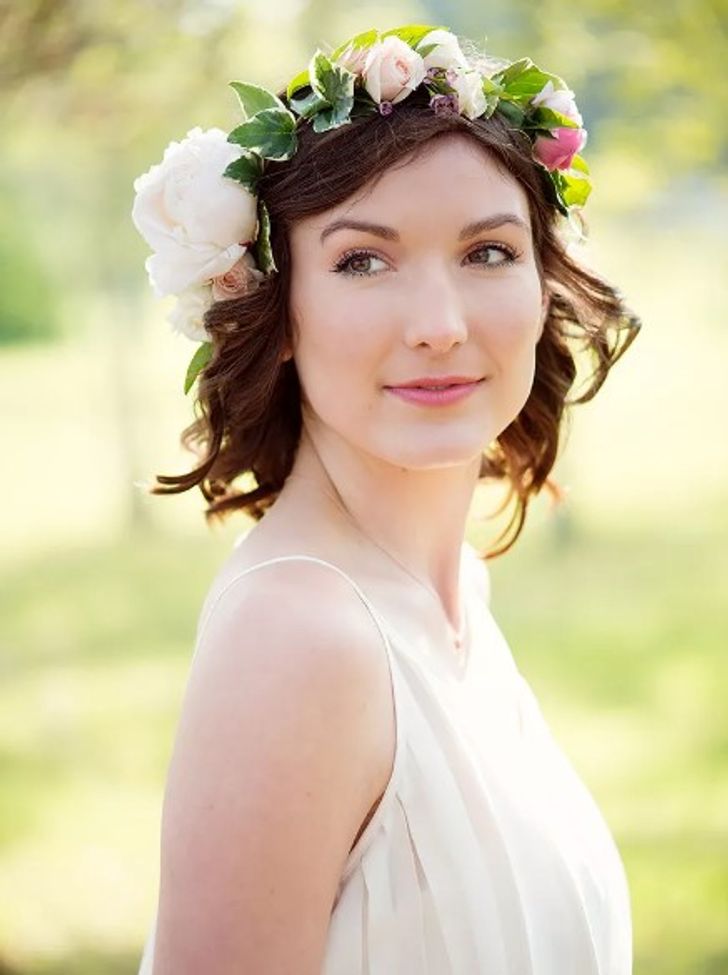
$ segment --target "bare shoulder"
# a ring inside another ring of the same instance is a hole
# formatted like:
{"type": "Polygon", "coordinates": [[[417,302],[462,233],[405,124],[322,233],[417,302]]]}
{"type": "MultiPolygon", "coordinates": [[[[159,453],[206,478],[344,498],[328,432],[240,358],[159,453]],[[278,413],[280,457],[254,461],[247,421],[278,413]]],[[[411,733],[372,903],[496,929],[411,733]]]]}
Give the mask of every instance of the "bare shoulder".
{"type": "Polygon", "coordinates": [[[169,770],[163,808],[160,895],[154,975],[198,971],[319,972],[322,965],[329,919],[342,870],[360,824],[386,781],[391,768],[395,732],[387,661],[378,628],[350,583],[331,568],[303,559],[260,566],[225,587],[206,618],[188,683],[169,770]]]}

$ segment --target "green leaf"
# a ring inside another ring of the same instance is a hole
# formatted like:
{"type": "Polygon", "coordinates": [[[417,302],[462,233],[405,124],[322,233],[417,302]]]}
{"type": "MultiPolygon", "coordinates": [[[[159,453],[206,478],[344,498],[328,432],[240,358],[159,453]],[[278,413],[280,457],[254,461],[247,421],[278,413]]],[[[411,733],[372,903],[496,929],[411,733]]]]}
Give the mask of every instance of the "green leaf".
{"type": "Polygon", "coordinates": [[[297,146],[297,139],[295,130],[296,122],[294,115],[287,109],[282,110],[270,108],[260,111],[255,116],[233,130],[227,137],[227,141],[240,145],[264,158],[276,160],[290,159],[295,153],[297,146]]]}
{"type": "Polygon", "coordinates": [[[436,42],[434,43],[427,44],[417,48],[417,53],[419,53],[422,58],[424,58],[438,47],[439,43],[436,42]]]}
{"type": "Polygon", "coordinates": [[[277,271],[277,267],[274,260],[270,240],[270,232],[271,224],[268,210],[263,200],[258,201],[258,231],[254,248],[255,262],[258,268],[266,274],[277,271]]]}
{"type": "Polygon", "coordinates": [[[245,150],[242,156],[228,165],[223,175],[239,182],[253,194],[255,194],[258,180],[262,174],[263,170],[263,166],[262,159],[258,156],[245,150]]]}
{"type": "Polygon", "coordinates": [[[275,108],[286,111],[286,107],[276,95],[266,89],[251,83],[234,81],[229,83],[238,96],[243,115],[246,120],[253,117],[261,111],[271,108],[275,108]]]}
{"type": "Polygon", "coordinates": [[[310,82],[308,68],[295,76],[289,83],[287,87],[287,97],[290,100],[294,93],[303,87],[309,86],[310,82]]]}
{"type": "Polygon", "coordinates": [[[584,178],[567,171],[561,173],[562,180],[561,195],[564,201],[567,206],[583,206],[591,192],[591,182],[588,178],[584,178]]]}
{"type": "Polygon", "coordinates": [[[445,30],[451,33],[449,29],[443,26],[417,25],[413,24],[391,29],[381,33],[382,39],[388,36],[397,36],[415,50],[418,44],[432,31],[437,30],[445,30]]]}
{"type": "Polygon", "coordinates": [[[499,104],[499,99],[497,95],[493,94],[485,94],[486,107],[483,113],[478,117],[485,118],[490,118],[493,114],[499,104]]]}
{"type": "Polygon", "coordinates": [[[326,55],[318,50],[312,59],[310,67],[311,86],[331,107],[338,107],[340,103],[348,101],[350,109],[353,96],[355,75],[347,69],[340,65],[332,63],[326,55]]]}
{"type": "Polygon", "coordinates": [[[379,38],[379,33],[377,29],[372,29],[365,32],[359,33],[335,49],[329,56],[330,60],[334,62],[350,47],[354,50],[372,47],[379,38]]]}
{"type": "Polygon", "coordinates": [[[518,128],[522,127],[525,117],[525,112],[517,103],[501,98],[497,104],[497,110],[509,120],[514,126],[518,128]]]}
{"type": "Polygon", "coordinates": [[[514,98],[528,100],[536,96],[541,91],[548,81],[553,80],[554,76],[542,71],[536,65],[531,65],[513,78],[504,82],[503,86],[507,94],[514,98]]]}
{"type": "Polygon", "coordinates": [[[502,85],[497,83],[491,78],[483,77],[482,82],[482,88],[485,95],[495,95],[499,97],[502,95],[504,90],[502,85]]]}
{"type": "Polygon", "coordinates": [[[561,212],[568,216],[568,208],[572,206],[583,206],[591,192],[591,181],[586,177],[567,171],[556,170],[548,172],[557,197],[556,203],[561,212]]]}
{"type": "Polygon", "coordinates": [[[572,159],[571,164],[571,168],[587,175],[589,175],[590,171],[589,167],[585,160],[581,156],[577,154],[572,159]]]}
{"type": "Polygon", "coordinates": [[[353,97],[347,103],[341,102],[336,107],[323,109],[314,116],[312,125],[315,132],[320,133],[350,123],[350,114],[353,104],[353,97]]]}
{"type": "Polygon", "coordinates": [[[499,72],[495,76],[504,87],[518,78],[523,73],[530,68],[535,66],[530,58],[524,57],[512,63],[506,68],[499,72]]]}
{"type": "Polygon", "coordinates": [[[198,348],[194,354],[187,368],[184,384],[184,394],[187,395],[199,373],[200,373],[212,358],[213,350],[213,346],[211,342],[203,342],[198,348]]]}
{"type": "Polygon", "coordinates": [[[298,90],[299,92],[305,92],[305,94],[298,94],[290,99],[290,108],[301,117],[310,118],[318,112],[326,107],[330,107],[328,102],[316,91],[311,88],[309,83],[306,87],[298,90]]]}
{"type": "Polygon", "coordinates": [[[529,126],[535,128],[550,130],[554,128],[565,127],[569,127],[580,128],[579,123],[557,111],[543,106],[538,106],[531,111],[529,119],[529,126]]]}

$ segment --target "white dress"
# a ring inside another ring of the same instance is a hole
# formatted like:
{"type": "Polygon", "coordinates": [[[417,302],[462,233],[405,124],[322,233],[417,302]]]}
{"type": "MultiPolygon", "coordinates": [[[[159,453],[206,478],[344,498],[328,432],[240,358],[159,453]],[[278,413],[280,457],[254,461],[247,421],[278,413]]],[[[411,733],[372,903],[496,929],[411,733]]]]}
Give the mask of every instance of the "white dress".
{"type": "MultiPolygon", "coordinates": [[[[241,575],[281,560],[302,559],[317,562],[347,577],[378,626],[389,663],[396,716],[396,744],[392,774],[381,802],[346,861],[334,902],[322,975],[629,975],[632,971],[632,930],[629,893],[623,863],[602,813],[547,727],[535,696],[516,666],[505,639],[467,571],[463,576],[463,601],[471,635],[468,656],[460,661],[452,650],[438,654],[411,646],[384,620],[355,581],[334,564],[305,554],[268,559],[237,574],[203,606],[198,636],[218,599],[241,575]]],[[[138,975],[150,975],[155,928],[152,924],[138,975]]],[[[466,543],[466,559],[478,559],[466,543]]]]}

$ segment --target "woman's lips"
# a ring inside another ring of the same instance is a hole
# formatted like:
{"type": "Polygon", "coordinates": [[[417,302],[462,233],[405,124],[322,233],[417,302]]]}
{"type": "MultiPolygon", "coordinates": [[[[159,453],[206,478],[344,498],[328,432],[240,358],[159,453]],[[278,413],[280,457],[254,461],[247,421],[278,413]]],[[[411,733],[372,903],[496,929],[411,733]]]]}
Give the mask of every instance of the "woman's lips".
{"type": "Polygon", "coordinates": [[[390,392],[408,401],[425,405],[444,405],[456,402],[466,397],[479,387],[485,381],[482,379],[476,382],[453,385],[443,389],[419,387],[384,387],[390,392]]]}

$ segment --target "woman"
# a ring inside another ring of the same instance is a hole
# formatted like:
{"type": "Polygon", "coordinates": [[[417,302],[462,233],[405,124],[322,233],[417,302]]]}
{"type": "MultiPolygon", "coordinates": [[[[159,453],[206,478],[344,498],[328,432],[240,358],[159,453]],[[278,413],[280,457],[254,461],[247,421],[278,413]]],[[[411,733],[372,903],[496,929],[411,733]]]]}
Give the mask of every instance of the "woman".
{"type": "Polygon", "coordinates": [[[197,378],[199,415],[182,439],[201,446],[201,465],[189,475],[158,478],[155,494],[202,488],[211,519],[246,510],[257,522],[219,570],[205,601],[165,792],[159,906],[140,971],[147,973],[413,973],[507,975],[627,975],[632,963],[630,907],[622,861],[594,801],[556,744],[489,610],[485,564],[464,539],[474,488],[484,478],[507,485],[516,507],[498,556],[519,536],[530,497],[549,484],[564,408],[577,371],[572,338],[595,360],[592,376],[578,402],[591,398],[639,328],[615,289],[568,257],[557,221],[576,216],[589,190],[581,115],[565,83],[525,60],[512,65],[465,53],[445,29],[407,27],[383,34],[370,31],[312,62],[279,96],[236,82],[245,122],[226,137],[194,130],[137,184],[134,221],[157,252],[146,263],[156,292],[178,294],[173,324],[202,343],[189,368],[186,387],[197,378]],[[233,488],[233,480],[252,471],[256,484],[233,488]]]}

